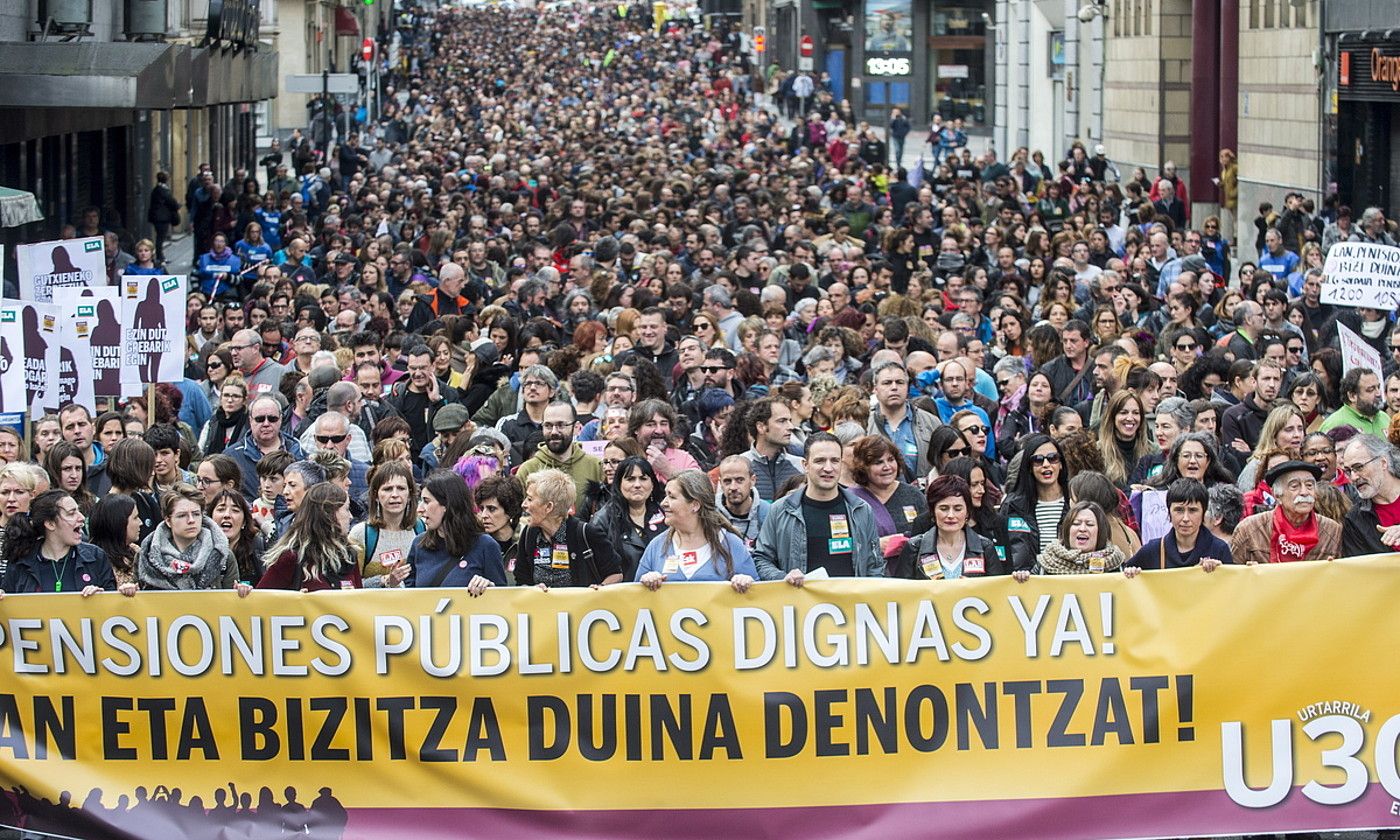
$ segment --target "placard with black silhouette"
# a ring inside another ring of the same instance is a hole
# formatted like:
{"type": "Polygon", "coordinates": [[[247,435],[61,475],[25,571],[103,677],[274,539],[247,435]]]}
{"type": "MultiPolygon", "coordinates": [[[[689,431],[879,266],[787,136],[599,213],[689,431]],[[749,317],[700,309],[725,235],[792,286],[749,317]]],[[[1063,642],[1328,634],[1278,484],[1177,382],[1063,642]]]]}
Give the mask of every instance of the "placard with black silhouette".
{"type": "MultiPolygon", "coordinates": [[[[92,336],[98,320],[97,311],[100,302],[104,303],[117,321],[112,304],[116,301],[116,290],[109,287],[99,289],[83,288],[79,289],[69,288],[55,290],[55,302],[60,314],[59,406],[74,402],[93,409],[95,405],[96,383],[95,356],[92,345],[92,336]],[[97,296],[103,292],[108,299],[104,301],[97,296]]],[[[119,364],[114,378],[119,379],[119,364]]],[[[119,322],[116,330],[120,333],[119,322]]]]}
{"type": "Polygon", "coordinates": [[[107,285],[106,262],[103,236],[20,245],[17,250],[19,293],[21,299],[43,303],[53,303],[53,292],[56,288],[103,286],[107,285]]]}
{"type": "MultiPolygon", "coordinates": [[[[93,382],[92,393],[98,396],[121,396],[121,381],[123,330],[121,314],[122,308],[118,289],[113,287],[58,290],[55,294],[56,303],[75,324],[79,338],[83,340],[90,355],[89,367],[93,382]]],[[[79,359],[80,370],[84,363],[79,359]]]]}
{"type": "Polygon", "coordinates": [[[131,384],[141,383],[176,382],[182,378],[185,358],[185,296],[186,278],[180,275],[124,276],[121,283],[123,344],[121,382],[131,384]]]}
{"type": "Polygon", "coordinates": [[[23,334],[18,310],[11,307],[0,307],[0,412],[23,412],[27,410],[25,378],[26,371],[23,334]]]}
{"type": "Polygon", "coordinates": [[[4,300],[0,305],[0,321],[17,323],[20,333],[20,342],[23,349],[22,364],[24,375],[25,398],[23,404],[31,413],[46,410],[57,410],[59,392],[56,383],[60,354],[59,311],[57,306],[29,301],[4,300]]]}

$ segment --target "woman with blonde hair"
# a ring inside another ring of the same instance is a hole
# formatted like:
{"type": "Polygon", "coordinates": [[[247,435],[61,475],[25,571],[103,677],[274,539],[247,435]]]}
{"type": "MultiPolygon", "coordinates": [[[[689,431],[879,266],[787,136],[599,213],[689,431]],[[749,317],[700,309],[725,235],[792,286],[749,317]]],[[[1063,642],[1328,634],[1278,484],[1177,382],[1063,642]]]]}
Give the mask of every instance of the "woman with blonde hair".
{"type": "Polygon", "coordinates": [[[1267,452],[1279,451],[1288,453],[1292,458],[1300,458],[1302,445],[1307,433],[1306,419],[1301,409],[1292,402],[1283,402],[1271,409],[1260,430],[1258,442],[1250,458],[1240,472],[1235,485],[1243,492],[1255,486],[1256,478],[1262,476],[1263,455],[1267,452]]]}
{"type": "Polygon", "coordinates": [[[616,554],[605,533],[591,523],[585,523],[570,514],[578,498],[574,480],[558,469],[545,469],[531,474],[527,480],[525,497],[522,507],[529,520],[519,539],[514,570],[517,584],[545,589],[561,586],[596,588],[622,581],[622,573],[616,554]]]}

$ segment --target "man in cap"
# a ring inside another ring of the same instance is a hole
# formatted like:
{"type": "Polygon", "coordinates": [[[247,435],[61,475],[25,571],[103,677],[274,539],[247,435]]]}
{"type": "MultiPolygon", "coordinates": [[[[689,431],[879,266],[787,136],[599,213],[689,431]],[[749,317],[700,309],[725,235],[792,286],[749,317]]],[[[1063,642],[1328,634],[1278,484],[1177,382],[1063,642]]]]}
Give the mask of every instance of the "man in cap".
{"type": "Polygon", "coordinates": [[[1296,460],[1290,460],[1276,465],[1264,475],[1278,504],[1273,510],[1255,514],[1244,519],[1236,529],[1231,547],[1235,560],[1248,565],[1310,560],[1330,560],[1336,558],[1341,546],[1342,524],[1315,513],[1316,487],[1323,470],[1315,464],[1296,460]]]}
{"type": "Polygon", "coordinates": [[[444,406],[433,416],[432,426],[435,436],[419,453],[425,475],[443,465],[442,460],[446,452],[455,442],[458,436],[470,421],[469,414],[464,406],[458,403],[453,403],[444,406]]]}

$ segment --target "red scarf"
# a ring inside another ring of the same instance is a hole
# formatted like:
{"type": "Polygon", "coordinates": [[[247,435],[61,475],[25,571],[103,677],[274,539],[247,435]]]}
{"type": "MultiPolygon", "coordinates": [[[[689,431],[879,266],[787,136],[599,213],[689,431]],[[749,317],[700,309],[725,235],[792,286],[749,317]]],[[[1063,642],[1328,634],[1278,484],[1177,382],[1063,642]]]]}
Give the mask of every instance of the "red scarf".
{"type": "Polygon", "coordinates": [[[1303,526],[1295,527],[1288,521],[1281,506],[1276,508],[1273,513],[1273,528],[1270,546],[1270,563],[1301,561],[1319,542],[1318,522],[1315,513],[1310,513],[1303,526]]]}

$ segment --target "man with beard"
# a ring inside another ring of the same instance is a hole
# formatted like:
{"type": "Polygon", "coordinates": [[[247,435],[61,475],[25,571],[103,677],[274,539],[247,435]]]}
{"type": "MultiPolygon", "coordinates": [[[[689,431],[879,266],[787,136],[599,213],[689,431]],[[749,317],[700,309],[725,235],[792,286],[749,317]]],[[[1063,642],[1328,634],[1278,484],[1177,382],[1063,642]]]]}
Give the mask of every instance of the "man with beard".
{"type": "Polygon", "coordinates": [[[771,507],[770,503],[760,498],[756,486],[754,473],[749,459],[741,455],[733,455],[724,459],[719,466],[719,489],[716,493],[716,505],[719,511],[730,523],[751,550],[757,539],[771,507]]]}
{"type": "Polygon", "coordinates": [[[1325,431],[1343,425],[1349,425],[1364,433],[1380,436],[1384,436],[1389,425],[1389,416],[1380,410],[1381,394],[1381,383],[1377,374],[1366,368],[1353,368],[1342,377],[1340,389],[1345,404],[1325,419],[1320,430],[1325,431]]]}
{"type": "Polygon", "coordinates": [[[584,505],[586,489],[590,481],[601,482],[603,478],[601,463],[598,459],[585,453],[574,437],[577,425],[576,411],[571,403],[563,401],[548,403],[544,410],[542,428],[544,438],[533,455],[520,466],[515,476],[524,486],[532,473],[546,469],[557,469],[567,474],[573,479],[577,491],[576,506],[580,508],[584,505]]]}
{"type": "Polygon", "coordinates": [[[1338,460],[1338,471],[1346,475],[1359,500],[1345,516],[1341,556],[1356,556],[1400,550],[1400,450],[1383,438],[1372,435],[1358,435],[1347,444],[1338,460]]]}
{"type": "Polygon", "coordinates": [[[1231,551],[1236,562],[1248,565],[1297,561],[1330,560],[1336,557],[1341,546],[1342,524],[1315,513],[1316,486],[1323,470],[1317,465],[1297,460],[1289,460],[1275,466],[1266,473],[1265,478],[1279,504],[1273,510],[1255,514],[1244,519],[1236,529],[1231,545],[1231,551]]]}
{"type": "Polygon", "coordinates": [[[699,469],[698,464],[688,452],[673,445],[672,435],[678,424],[678,415],[668,402],[658,399],[646,399],[633,406],[628,416],[627,435],[635,439],[643,448],[647,458],[662,481],[668,481],[677,474],[688,469],[699,469]]]}

